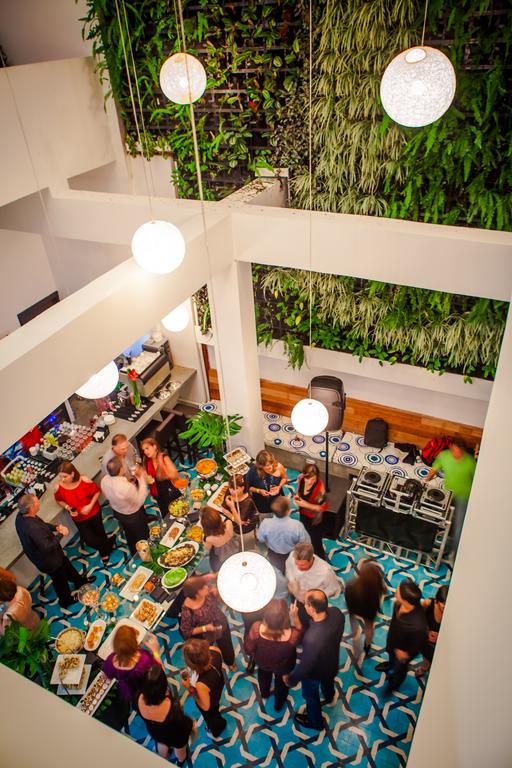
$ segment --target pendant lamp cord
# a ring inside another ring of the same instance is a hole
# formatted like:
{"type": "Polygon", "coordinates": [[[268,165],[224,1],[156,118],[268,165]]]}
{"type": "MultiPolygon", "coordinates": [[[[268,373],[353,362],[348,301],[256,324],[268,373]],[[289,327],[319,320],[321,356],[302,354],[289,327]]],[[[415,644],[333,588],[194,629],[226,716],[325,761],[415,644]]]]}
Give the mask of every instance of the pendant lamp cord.
{"type": "Polygon", "coordinates": [[[428,10],[428,6],[429,0],[426,0],[425,5],[424,17],[423,24],[422,32],[421,45],[423,48],[424,44],[425,35],[426,27],[427,16],[428,10]]]}
{"type": "MultiPolygon", "coordinates": [[[[139,123],[132,84],[125,39],[124,26],[121,19],[121,15],[118,0],[115,0],[117,18],[123,53],[125,67],[127,78],[132,110],[135,123],[138,140],[142,155],[143,153],[143,146],[139,123]]],[[[153,209],[146,166],[143,162],[143,170],[147,194],[151,221],[154,221],[153,209]]]]}
{"type": "Polygon", "coordinates": [[[313,66],[313,13],[312,4],[313,0],[309,0],[309,107],[308,136],[308,161],[309,183],[309,211],[308,234],[309,268],[309,344],[310,350],[312,345],[312,293],[312,213],[313,201],[312,178],[312,92],[313,66]]]}
{"type": "MultiPolygon", "coordinates": [[[[192,134],[198,189],[201,206],[201,211],[205,249],[207,257],[209,277],[211,281],[212,272],[211,267],[211,259],[207,232],[206,215],[199,150],[197,136],[195,117],[190,84],[188,61],[185,55],[185,66],[189,90],[189,102],[192,134]]],[[[174,5],[179,45],[182,53],[186,55],[186,39],[182,4],[181,0],[174,0],[174,5]]],[[[226,430],[226,440],[228,451],[232,451],[232,446],[229,426],[229,421],[224,404],[221,399],[221,416],[224,421],[226,430]]],[[[223,368],[220,354],[216,353],[216,361],[220,390],[225,393],[223,368]]],[[[241,551],[245,551],[243,534],[242,521],[238,499],[234,499],[238,517],[241,551]]],[[[213,296],[209,296],[212,324],[214,329],[218,329],[215,304],[213,296]]]]}

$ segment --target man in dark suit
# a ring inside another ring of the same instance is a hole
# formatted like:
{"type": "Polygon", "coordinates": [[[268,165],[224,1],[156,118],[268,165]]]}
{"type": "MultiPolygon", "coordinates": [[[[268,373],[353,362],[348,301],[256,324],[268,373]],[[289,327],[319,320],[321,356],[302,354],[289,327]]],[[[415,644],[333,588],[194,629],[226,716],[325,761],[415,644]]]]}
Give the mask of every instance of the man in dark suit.
{"type": "Polygon", "coordinates": [[[38,570],[50,576],[61,607],[66,608],[77,601],[69,587],[69,581],[77,588],[89,582],[93,582],[95,577],[88,577],[78,573],[65,554],[55,534],[68,535],[68,529],[62,525],[54,525],[46,522],[36,515],[40,506],[39,498],[32,494],[25,494],[20,500],[15,526],[25,554],[38,570]]]}

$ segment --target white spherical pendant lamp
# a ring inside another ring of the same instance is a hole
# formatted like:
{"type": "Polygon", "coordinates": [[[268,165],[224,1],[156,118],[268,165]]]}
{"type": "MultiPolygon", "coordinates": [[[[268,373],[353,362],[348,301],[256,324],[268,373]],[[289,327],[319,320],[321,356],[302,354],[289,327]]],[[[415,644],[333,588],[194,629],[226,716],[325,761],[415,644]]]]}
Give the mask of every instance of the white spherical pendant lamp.
{"type": "Polygon", "coordinates": [[[408,127],[419,127],[431,124],[445,113],[454,98],[456,85],[456,77],[451,61],[440,51],[428,46],[417,46],[402,52],[392,60],[387,67],[381,80],[380,95],[384,109],[391,119],[401,125],[408,127]]]}
{"type": "Polygon", "coordinates": [[[115,362],[112,361],[106,366],[91,377],[80,388],[76,390],[76,394],[87,399],[96,399],[104,397],[108,395],[114,390],[118,383],[119,379],[119,372],[115,362]]]}
{"type": "Polygon", "coordinates": [[[183,331],[189,325],[189,313],[187,304],[183,303],[163,318],[161,322],[166,329],[175,333],[183,331]]]}
{"type": "Polygon", "coordinates": [[[207,79],[205,69],[199,60],[190,54],[182,53],[176,53],[167,59],[162,66],[160,72],[160,87],[169,100],[180,105],[190,104],[198,100],[205,91],[207,79]]]}
{"type": "Polygon", "coordinates": [[[265,607],[273,597],[276,589],[276,575],[273,567],[269,561],[261,555],[254,552],[239,552],[228,558],[222,565],[218,573],[217,586],[221,598],[227,606],[239,612],[247,613],[259,610],[265,607]]]}
{"type": "Polygon", "coordinates": [[[324,431],[327,425],[329,417],[326,407],[320,402],[313,399],[308,398],[300,401],[294,406],[291,415],[292,424],[296,431],[305,436],[314,436],[324,431]]]}
{"type": "Polygon", "coordinates": [[[141,225],[133,235],[131,246],[134,259],[145,270],[155,274],[161,274],[170,273],[180,266],[184,258],[185,252],[185,241],[179,229],[168,221],[154,220],[141,225]]]}

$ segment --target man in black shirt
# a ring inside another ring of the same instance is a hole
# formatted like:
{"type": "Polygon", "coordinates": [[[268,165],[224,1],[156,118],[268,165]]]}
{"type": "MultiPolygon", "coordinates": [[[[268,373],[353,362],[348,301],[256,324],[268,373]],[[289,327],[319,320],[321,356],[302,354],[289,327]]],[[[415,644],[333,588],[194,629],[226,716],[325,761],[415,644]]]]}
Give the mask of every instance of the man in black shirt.
{"type": "Polygon", "coordinates": [[[325,722],[322,713],[319,691],[320,687],[328,704],[333,700],[335,693],[334,680],[339,668],[339,650],[344,630],[344,616],[338,608],[328,606],[327,597],[323,591],[314,589],[306,593],[304,606],[311,622],[304,636],[302,657],[292,672],[283,678],[287,685],[294,686],[299,680],[302,684],[302,694],[306,703],[306,714],[296,713],[294,719],[299,725],[319,731],[325,729],[325,722]]]}
{"type": "Polygon", "coordinates": [[[61,607],[66,608],[77,600],[71,594],[68,582],[72,582],[76,588],[86,583],[94,581],[94,577],[87,577],[78,573],[64,553],[54,532],[66,536],[69,530],[63,525],[56,526],[46,522],[37,516],[40,504],[39,500],[35,495],[27,494],[20,499],[19,506],[19,512],[16,519],[15,527],[25,554],[40,572],[50,575],[61,607]]]}
{"type": "Polygon", "coordinates": [[[385,692],[389,694],[401,685],[407,674],[409,662],[423,650],[427,641],[427,635],[428,629],[425,614],[421,606],[421,591],[414,581],[407,579],[400,583],[396,591],[396,601],[388,633],[386,648],[390,660],[376,666],[376,671],[386,671],[389,676],[385,692]]]}

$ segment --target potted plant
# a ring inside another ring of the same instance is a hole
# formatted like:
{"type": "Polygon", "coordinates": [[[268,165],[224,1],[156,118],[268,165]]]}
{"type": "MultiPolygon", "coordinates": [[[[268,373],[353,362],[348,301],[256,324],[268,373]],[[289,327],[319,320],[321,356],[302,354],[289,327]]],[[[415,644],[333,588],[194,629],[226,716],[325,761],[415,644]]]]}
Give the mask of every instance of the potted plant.
{"type": "Polygon", "coordinates": [[[223,454],[226,453],[226,442],[228,438],[233,436],[240,432],[242,416],[238,415],[228,416],[225,418],[217,414],[201,410],[196,414],[187,420],[188,429],[180,434],[179,437],[201,448],[211,449],[218,464],[222,461],[223,454]]]}
{"type": "Polygon", "coordinates": [[[37,627],[32,631],[25,628],[15,621],[8,625],[3,636],[0,640],[0,662],[22,675],[39,683],[45,688],[49,687],[52,665],[52,654],[49,647],[50,635],[50,627],[46,620],[42,619],[37,627]]]}

